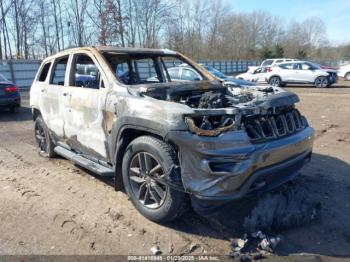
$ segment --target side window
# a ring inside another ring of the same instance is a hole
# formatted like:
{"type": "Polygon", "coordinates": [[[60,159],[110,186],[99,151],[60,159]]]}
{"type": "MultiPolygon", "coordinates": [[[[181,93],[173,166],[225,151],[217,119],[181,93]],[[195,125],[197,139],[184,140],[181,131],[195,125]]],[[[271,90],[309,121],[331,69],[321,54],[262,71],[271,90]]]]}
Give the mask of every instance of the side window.
{"type": "Polygon", "coordinates": [[[261,66],[268,66],[273,64],[273,60],[265,60],[262,64],[261,66]]]}
{"type": "Polygon", "coordinates": [[[74,57],[74,63],[73,65],[71,81],[70,86],[82,87],[86,88],[99,89],[100,83],[100,73],[97,67],[90,56],[83,54],[76,54],[74,57]]]}
{"type": "Polygon", "coordinates": [[[255,70],[254,74],[257,74],[262,73],[262,68],[259,68],[255,70]]]}
{"type": "Polygon", "coordinates": [[[65,80],[65,76],[67,65],[68,60],[68,56],[66,57],[56,59],[54,67],[52,71],[53,72],[51,76],[50,84],[57,85],[62,85],[63,87],[65,80]]]}
{"type": "Polygon", "coordinates": [[[183,67],[181,74],[181,78],[182,80],[193,81],[200,80],[200,76],[196,73],[189,69],[184,69],[183,67]]]}
{"type": "Polygon", "coordinates": [[[301,69],[304,70],[309,70],[310,69],[310,65],[309,65],[305,63],[304,63],[302,64],[301,65],[301,69]]]}
{"type": "Polygon", "coordinates": [[[302,64],[299,63],[295,63],[293,67],[294,70],[302,70],[302,64]]]}
{"type": "Polygon", "coordinates": [[[171,79],[172,80],[178,80],[180,79],[179,74],[179,68],[171,68],[169,69],[168,70],[169,75],[171,79]]]}
{"type": "Polygon", "coordinates": [[[49,62],[45,64],[42,69],[39,76],[38,81],[41,82],[45,82],[47,78],[48,73],[51,65],[51,62],[49,62]]]}
{"type": "Polygon", "coordinates": [[[279,67],[283,69],[289,70],[293,69],[293,64],[288,63],[286,64],[280,64],[279,67]]]}
{"type": "Polygon", "coordinates": [[[279,59],[278,61],[277,59],[275,63],[282,63],[283,61],[283,59],[279,59]]]}

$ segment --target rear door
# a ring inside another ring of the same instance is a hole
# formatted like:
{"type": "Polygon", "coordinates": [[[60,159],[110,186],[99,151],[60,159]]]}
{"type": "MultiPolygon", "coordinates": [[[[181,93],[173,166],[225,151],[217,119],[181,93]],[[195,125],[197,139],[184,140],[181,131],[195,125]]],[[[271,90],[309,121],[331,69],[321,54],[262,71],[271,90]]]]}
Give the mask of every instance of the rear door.
{"type": "Polygon", "coordinates": [[[65,119],[65,127],[66,143],[77,152],[87,156],[102,160],[108,160],[107,139],[107,135],[105,125],[105,106],[107,91],[104,85],[106,79],[95,57],[87,51],[85,52],[82,51],[73,55],[71,63],[69,82],[69,111],[65,119]]]}
{"type": "Polygon", "coordinates": [[[56,140],[62,140],[64,137],[64,116],[66,108],[68,98],[65,94],[67,87],[67,75],[68,73],[67,68],[69,57],[68,55],[57,58],[53,61],[45,64],[42,70],[48,70],[51,66],[49,78],[44,75],[46,74],[40,74],[38,79],[36,83],[37,87],[40,91],[39,107],[44,121],[49,129],[56,140]]]}

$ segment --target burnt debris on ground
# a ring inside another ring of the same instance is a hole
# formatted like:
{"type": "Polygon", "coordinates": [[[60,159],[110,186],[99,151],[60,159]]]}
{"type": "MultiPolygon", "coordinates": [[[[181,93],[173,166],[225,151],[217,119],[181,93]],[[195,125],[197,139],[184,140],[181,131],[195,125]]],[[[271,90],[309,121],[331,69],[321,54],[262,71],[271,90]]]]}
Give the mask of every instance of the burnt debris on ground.
{"type": "Polygon", "coordinates": [[[278,231],[308,224],[317,219],[320,207],[320,203],[314,200],[308,190],[296,184],[287,185],[274,192],[265,194],[257,203],[250,213],[244,219],[243,227],[245,232],[242,238],[237,238],[231,239],[231,256],[235,258],[246,259],[260,259],[274,252],[278,244],[282,241],[283,237],[277,233],[278,231]]]}
{"type": "Polygon", "coordinates": [[[244,220],[244,229],[248,232],[255,232],[261,230],[265,232],[271,232],[303,225],[314,221],[317,217],[320,206],[320,203],[314,200],[306,189],[300,186],[292,186],[280,191],[266,194],[263,198],[260,199],[255,207],[249,215],[244,220]]]}

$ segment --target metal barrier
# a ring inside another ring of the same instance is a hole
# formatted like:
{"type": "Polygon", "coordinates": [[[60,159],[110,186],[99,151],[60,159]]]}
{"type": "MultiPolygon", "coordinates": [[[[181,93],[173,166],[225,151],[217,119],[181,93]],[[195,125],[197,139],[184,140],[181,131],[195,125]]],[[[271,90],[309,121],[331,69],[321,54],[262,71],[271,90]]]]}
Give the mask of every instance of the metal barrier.
{"type": "Polygon", "coordinates": [[[1,74],[7,79],[14,83],[22,90],[26,90],[30,87],[38,69],[40,65],[41,61],[39,60],[6,60],[8,61],[4,61],[0,62],[0,74],[1,74]]]}

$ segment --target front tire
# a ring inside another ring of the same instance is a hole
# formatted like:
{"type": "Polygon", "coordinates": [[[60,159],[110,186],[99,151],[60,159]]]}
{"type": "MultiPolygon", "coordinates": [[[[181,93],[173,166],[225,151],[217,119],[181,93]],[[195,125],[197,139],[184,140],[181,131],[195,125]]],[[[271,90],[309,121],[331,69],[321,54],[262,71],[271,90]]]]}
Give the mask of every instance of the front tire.
{"type": "Polygon", "coordinates": [[[281,87],[282,83],[281,78],[277,76],[274,76],[270,78],[269,83],[271,86],[281,87]]]}
{"type": "Polygon", "coordinates": [[[176,153],[170,145],[156,138],[149,136],[141,136],[132,141],[127,148],[123,158],[122,169],[123,182],[127,193],[136,209],[147,218],[158,223],[164,223],[175,219],[181,216],[188,206],[188,198],[186,194],[169,187],[163,180],[169,181],[173,184],[181,184],[180,171],[174,168],[178,163],[176,153]]]}
{"type": "Polygon", "coordinates": [[[319,76],[321,77],[317,77],[315,81],[315,86],[319,88],[325,88],[329,86],[329,81],[327,77],[319,76]]]}
{"type": "Polygon", "coordinates": [[[38,116],[35,121],[34,127],[35,131],[35,139],[37,143],[39,150],[39,154],[45,157],[51,158],[55,156],[54,148],[55,146],[49,134],[48,129],[44,121],[41,116],[38,116]]]}
{"type": "Polygon", "coordinates": [[[349,72],[345,74],[344,78],[346,81],[350,81],[350,72],[349,72]]]}

